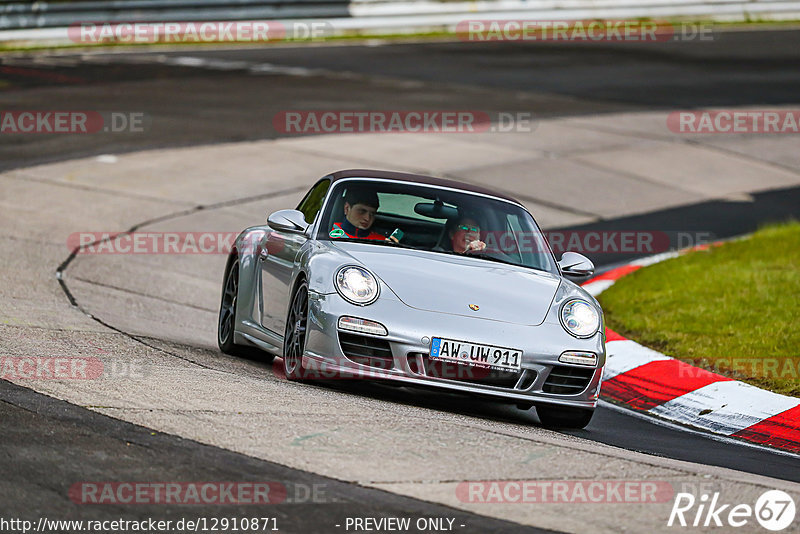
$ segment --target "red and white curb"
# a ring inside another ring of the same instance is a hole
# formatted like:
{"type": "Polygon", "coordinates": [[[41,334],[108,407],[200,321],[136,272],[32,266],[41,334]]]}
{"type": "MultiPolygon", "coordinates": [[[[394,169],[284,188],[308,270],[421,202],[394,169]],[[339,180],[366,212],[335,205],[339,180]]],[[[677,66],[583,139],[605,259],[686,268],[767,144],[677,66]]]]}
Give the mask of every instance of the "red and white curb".
{"type": "MultiPolygon", "coordinates": [[[[795,453],[800,453],[800,399],[777,394],[715,373],[698,368],[645,347],[606,328],[607,358],[600,397],[619,405],[677,423],[716,434],[741,439],[795,453]]],[[[616,280],[645,266],[678,256],[682,252],[669,252],[638,260],[598,275],[583,284],[583,288],[595,296],[614,284],[616,280]]]]}

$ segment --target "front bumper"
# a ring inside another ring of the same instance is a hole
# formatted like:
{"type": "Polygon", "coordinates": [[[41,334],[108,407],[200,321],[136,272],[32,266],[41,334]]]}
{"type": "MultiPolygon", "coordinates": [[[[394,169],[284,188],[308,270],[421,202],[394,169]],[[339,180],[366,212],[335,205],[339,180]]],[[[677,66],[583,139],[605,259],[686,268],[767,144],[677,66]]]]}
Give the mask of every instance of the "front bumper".
{"type": "Polygon", "coordinates": [[[577,339],[569,335],[560,324],[545,322],[537,326],[518,325],[476,317],[452,315],[414,309],[395,299],[383,296],[373,304],[363,307],[348,303],[337,294],[322,294],[311,292],[309,296],[309,317],[303,366],[311,371],[308,376],[322,378],[362,378],[387,380],[489,397],[522,405],[545,403],[584,408],[595,408],[598,399],[605,357],[605,346],[602,331],[587,339],[577,339]],[[453,364],[451,369],[437,369],[437,361],[426,359],[430,349],[429,340],[433,337],[460,339],[475,343],[517,348],[523,351],[520,373],[499,373],[453,364]],[[343,350],[338,329],[338,319],[345,315],[379,322],[387,328],[388,335],[355,334],[387,342],[390,350],[380,366],[370,365],[343,350]],[[597,365],[593,367],[565,364],[557,360],[564,351],[581,351],[597,353],[597,365]],[[553,384],[572,374],[578,374],[585,386],[579,389],[554,388],[553,384]]]}

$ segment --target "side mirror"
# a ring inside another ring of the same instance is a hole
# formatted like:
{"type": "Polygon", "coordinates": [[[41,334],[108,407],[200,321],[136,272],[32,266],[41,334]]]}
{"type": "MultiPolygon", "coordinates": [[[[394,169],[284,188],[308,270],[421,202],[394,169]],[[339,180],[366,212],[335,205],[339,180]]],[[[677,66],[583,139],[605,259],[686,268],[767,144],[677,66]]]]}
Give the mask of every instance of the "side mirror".
{"type": "Polygon", "coordinates": [[[579,253],[571,252],[565,252],[558,264],[564,274],[574,276],[588,276],[594,273],[595,268],[593,263],[587,258],[579,253]]]}
{"type": "Polygon", "coordinates": [[[296,234],[304,234],[310,225],[305,221],[305,217],[303,213],[297,210],[289,209],[285,209],[274,212],[268,216],[267,221],[268,226],[274,230],[284,232],[296,234]]]}

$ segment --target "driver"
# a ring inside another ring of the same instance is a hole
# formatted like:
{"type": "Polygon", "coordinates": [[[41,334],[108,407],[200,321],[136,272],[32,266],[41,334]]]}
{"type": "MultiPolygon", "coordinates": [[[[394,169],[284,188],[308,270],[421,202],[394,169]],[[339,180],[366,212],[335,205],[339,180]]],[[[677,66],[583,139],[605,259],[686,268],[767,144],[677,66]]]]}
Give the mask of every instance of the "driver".
{"type": "Polygon", "coordinates": [[[486,243],[480,240],[480,226],[476,220],[467,216],[462,216],[448,221],[448,234],[451,240],[452,251],[463,254],[463,253],[480,252],[486,250],[486,243]]]}
{"type": "Polygon", "coordinates": [[[352,187],[346,191],[344,209],[345,220],[340,223],[334,223],[329,233],[330,237],[337,238],[347,237],[352,238],[359,238],[375,240],[387,240],[386,236],[370,230],[374,222],[376,213],[379,207],[379,201],[376,191],[352,187]]]}

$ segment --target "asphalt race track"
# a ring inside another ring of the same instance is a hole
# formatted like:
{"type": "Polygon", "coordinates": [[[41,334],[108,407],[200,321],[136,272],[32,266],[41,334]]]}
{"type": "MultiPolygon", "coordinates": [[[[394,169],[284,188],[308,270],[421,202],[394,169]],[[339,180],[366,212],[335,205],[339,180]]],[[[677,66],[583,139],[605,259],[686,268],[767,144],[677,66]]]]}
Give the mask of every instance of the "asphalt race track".
{"type": "MultiPolygon", "coordinates": [[[[714,488],[735,501],[777,488],[798,494],[797,457],[663,426],[602,404],[587,430],[559,434],[541,429],[534,414],[509,407],[464,402],[463,398],[373,384],[290,385],[264,363],[219,355],[212,332],[224,257],[70,256],[65,236],[77,231],[164,230],[236,230],[262,222],[266,211],[293,206],[312,181],[337,167],[382,166],[434,172],[502,188],[520,196],[548,229],[697,231],[720,239],[748,233],[764,223],[800,216],[800,163],[796,136],[741,136],[676,142],[657,132],[666,111],[708,107],[763,108],[796,106],[800,89],[800,31],[718,32],[714,41],[639,45],[534,45],[437,42],[422,44],[115,50],[111,52],[12,53],[0,57],[0,109],[74,109],[145,114],[147,131],[77,135],[1,134],[0,163],[2,270],[2,351],[10,356],[89,355],[126,364],[137,373],[92,384],[0,382],[3,466],[0,490],[3,517],[54,518],[272,516],[286,532],[337,532],[347,517],[450,517],[462,532],[581,531],[592,525],[602,531],[664,531],[670,505],[621,504],[602,511],[595,505],[551,505],[544,509],[458,502],[454,489],[460,481],[523,478],[669,481],[674,488],[714,488]],[[460,168],[445,160],[450,140],[429,136],[440,153],[426,152],[413,140],[386,141],[380,135],[288,137],[273,127],[276,113],[297,110],[471,109],[532,113],[543,122],[535,138],[465,141],[452,148],[476,155],[460,168]],[[74,505],[67,490],[78,481],[280,480],[290,491],[289,503],[265,507],[74,505]],[[593,149],[578,156],[585,170],[568,168],[566,183],[584,172],[612,180],[611,160],[623,167],[637,153],[661,170],[679,154],[715,154],[704,185],[670,189],[651,179],[638,191],[633,181],[571,200],[526,175],[567,153],[557,138],[561,129],[593,149]],[[714,169],[740,167],[751,190],[714,180],[714,169]],[[324,497],[291,499],[291,489],[324,487],[324,497]],[[496,158],[480,165],[485,152],[496,158]],[[722,157],[738,162],[723,168],[722,157]],[[64,284],[54,277],[61,265],[64,284]]],[[[601,268],[641,254],[635,252],[592,257],[601,268]]]]}
{"type": "Polygon", "coordinates": [[[66,50],[41,58],[19,53],[3,57],[4,106],[24,110],[46,102],[71,108],[142,111],[158,118],[158,125],[145,136],[129,134],[92,136],[90,140],[55,136],[34,141],[10,136],[0,149],[0,170],[92,154],[277,137],[271,117],[286,109],[473,109],[533,112],[540,117],[643,110],[762,106],[797,103],[800,36],[797,31],[773,31],[717,32],[713,41],[607,44],[436,43],[419,45],[243,48],[215,50],[193,47],[171,52],[138,48],[126,54],[94,53],[88,57],[66,50]],[[297,76],[261,69],[262,74],[249,72],[249,66],[264,65],[302,69],[297,76]],[[193,58],[201,62],[177,61],[173,58],[193,58]]]}

